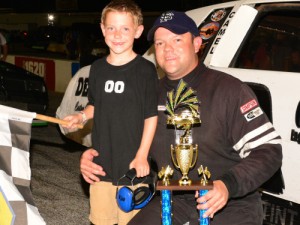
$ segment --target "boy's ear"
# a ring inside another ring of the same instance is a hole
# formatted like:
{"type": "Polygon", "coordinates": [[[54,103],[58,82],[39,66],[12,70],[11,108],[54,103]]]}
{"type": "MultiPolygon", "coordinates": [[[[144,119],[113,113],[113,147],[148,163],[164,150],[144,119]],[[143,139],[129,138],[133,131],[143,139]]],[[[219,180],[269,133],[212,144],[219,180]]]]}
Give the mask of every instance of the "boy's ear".
{"type": "Polygon", "coordinates": [[[141,35],[144,29],[144,26],[143,25],[139,25],[136,30],[135,37],[135,39],[138,39],[141,35]]]}
{"type": "Polygon", "coordinates": [[[105,36],[105,31],[104,24],[102,23],[100,23],[100,28],[102,32],[103,36],[105,36]]]}

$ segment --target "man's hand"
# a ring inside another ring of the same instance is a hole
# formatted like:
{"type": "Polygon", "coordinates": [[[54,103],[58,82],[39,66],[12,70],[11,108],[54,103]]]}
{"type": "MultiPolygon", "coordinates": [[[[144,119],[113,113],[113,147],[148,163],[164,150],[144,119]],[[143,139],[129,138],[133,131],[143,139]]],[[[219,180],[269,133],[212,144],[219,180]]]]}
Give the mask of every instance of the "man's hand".
{"type": "Polygon", "coordinates": [[[207,210],[203,216],[205,217],[209,217],[213,218],[214,214],[225,206],[227,203],[229,195],[227,188],[223,182],[219,180],[217,180],[213,182],[213,189],[208,192],[204,196],[200,197],[198,196],[197,191],[196,195],[198,206],[197,204],[197,209],[202,210],[208,209],[207,210]]]}
{"type": "Polygon", "coordinates": [[[102,167],[98,165],[93,162],[93,158],[99,155],[97,151],[93,149],[87,149],[82,155],[80,161],[80,170],[83,177],[85,181],[91,184],[95,183],[100,181],[99,177],[95,175],[105,176],[106,175],[102,167]]]}

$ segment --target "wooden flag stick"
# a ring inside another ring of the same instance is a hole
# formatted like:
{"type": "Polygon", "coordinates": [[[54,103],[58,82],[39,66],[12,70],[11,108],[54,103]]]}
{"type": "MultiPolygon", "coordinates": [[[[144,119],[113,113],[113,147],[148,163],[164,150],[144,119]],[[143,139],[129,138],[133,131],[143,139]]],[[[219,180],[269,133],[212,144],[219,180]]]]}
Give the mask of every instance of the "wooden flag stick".
{"type": "MultiPolygon", "coordinates": [[[[45,116],[47,115],[36,114],[36,119],[42,120],[45,121],[59,124],[63,125],[67,125],[68,123],[68,121],[63,120],[55,118],[56,117],[45,116]]],[[[84,128],[83,127],[83,124],[77,124],[76,126],[80,129],[84,128]]]]}

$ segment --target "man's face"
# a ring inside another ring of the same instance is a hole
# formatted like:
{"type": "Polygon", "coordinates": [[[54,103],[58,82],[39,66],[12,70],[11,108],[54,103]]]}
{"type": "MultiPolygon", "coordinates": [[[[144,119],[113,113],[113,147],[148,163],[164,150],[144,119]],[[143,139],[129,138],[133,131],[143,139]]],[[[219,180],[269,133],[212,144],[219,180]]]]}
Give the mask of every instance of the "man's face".
{"type": "Polygon", "coordinates": [[[174,80],[180,79],[189,73],[197,66],[198,62],[198,58],[196,53],[198,52],[202,42],[200,37],[193,38],[191,33],[188,32],[184,34],[179,35],[174,33],[167,29],[160,27],[155,31],[154,38],[154,43],[155,49],[156,59],[161,68],[165,71],[169,79],[174,80]]]}

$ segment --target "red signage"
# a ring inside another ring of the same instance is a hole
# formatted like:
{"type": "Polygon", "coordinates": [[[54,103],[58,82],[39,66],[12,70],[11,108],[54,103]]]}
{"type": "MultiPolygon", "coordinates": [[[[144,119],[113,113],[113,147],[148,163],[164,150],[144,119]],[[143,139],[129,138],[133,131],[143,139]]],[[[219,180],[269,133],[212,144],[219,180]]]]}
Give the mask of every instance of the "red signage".
{"type": "Polygon", "coordinates": [[[15,59],[15,65],[23,68],[31,72],[44,78],[48,90],[54,91],[55,89],[55,64],[53,60],[44,59],[28,57],[21,56],[23,57],[16,56],[15,59]]]}

